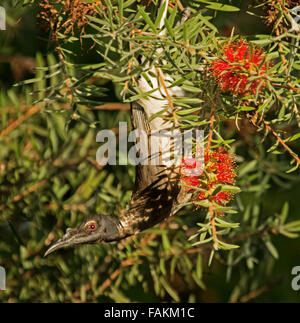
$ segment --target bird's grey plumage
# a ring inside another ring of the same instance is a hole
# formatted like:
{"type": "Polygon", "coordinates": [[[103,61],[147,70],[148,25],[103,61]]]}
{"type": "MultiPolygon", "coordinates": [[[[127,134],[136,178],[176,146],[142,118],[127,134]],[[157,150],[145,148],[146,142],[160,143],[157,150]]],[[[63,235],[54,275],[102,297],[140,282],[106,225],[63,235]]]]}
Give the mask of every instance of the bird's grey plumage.
{"type": "Polygon", "coordinates": [[[82,244],[90,244],[106,242],[114,241],[118,240],[120,236],[119,231],[118,224],[119,222],[115,219],[109,216],[101,214],[98,214],[93,216],[87,217],[83,223],[77,228],[72,229],[68,228],[65,235],[52,244],[46,251],[45,256],[59,249],[66,247],[71,247],[82,244]],[[91,222],[92,222],[98,230],[90,231],[88,227],[91,222]]]}
{"type": "MultiPolygon", "coordinates": [[[[151,160],[158,157],[161,162],[164,158],[164,154],[166,149],[174,146],[174,140],[170,135],[168,140],[160,147],[153,147],[153,143],[150,139],[150,134],[163,130],[167,132],[171,131],[174,127],[174,123],[163,118],[172,112],[167,99],[168,96],[182,95],[182,90],[177,87],[169,88],[168,95],[159,80],[163,76],[165,85],[169,86],[173,81],[169,75],[164,75],[160,69],[153,66],[150,69],[149,62],[145,66],[147,78],[140,77],[138,81],[138,85],[141,92],[148,93],[152,93],[146,98],[142,98],[137,102],[131,103],[131,118],[133,129],[146,133],[148,135],[140,137],[141,153],[149,162],[136,165],[136,176],[134,189],[128,209],[123,211],[118,219],[105,215],[97,215],[87,218],[78,229],[67,229],[67,233],[55,243],[50,246],[45,255],[61,248],[86,243],[96,243],[116,241],[127,237],[149,228],[176,213],[183,203],[187,202],[190,197],[185,188],[180,185],[180,168],[175,165],[169,165],[162,163],[153,163],[151,160]],[[153,115],[164,111],[161,118],[150,119],[153,115]],[[147,147],[151,148],[149,154],[148,151],[147,147]],[[93,226],[92,230],[88,229],[93,226]]],[[[164,11],[159,23],[160,35],[165,34],[164,23],[167,15],[168,5],[168,0],[162,0],[160,7],[164,6],[164,11]]],[[[160,48],[156,51],[160,53],[164,50],[160,48]]]]}
{"type": "MultiPolygon", "coordinates": [[[[146,165],[138,164],[136,167],[136,176],[134,189],[128,209],[123,212],[118,219],[105,215],[97,215],[88,217],[78,229],[68,229],[65,235],[49,247],[45,256],[60,248],[74,246],[80,244],[86,244],[116,241],[138,233],[157,224],[175,213],[179,209],[181,204],[186,202],[189,198],[185,188],[180,185],[180,169],[177,165],[168,166],[160,164],[158,165],[146,165]],[[95,221],[97,230],[90,232],[86,227],[91,221],[95,221]]],[[[143,108],[138,102],[132,102],[131,107],[132,125],[134,129],[141,130],[149,134],[151,130],[150,124],[143,108]]],[[[148,144],[142,143],[139,147],[151,147],[150,142],[150,136],[146,136],[143,140],[147,140],[148,144]]],[[[151,154],[145,157],[151,160],[151,154]]]]}

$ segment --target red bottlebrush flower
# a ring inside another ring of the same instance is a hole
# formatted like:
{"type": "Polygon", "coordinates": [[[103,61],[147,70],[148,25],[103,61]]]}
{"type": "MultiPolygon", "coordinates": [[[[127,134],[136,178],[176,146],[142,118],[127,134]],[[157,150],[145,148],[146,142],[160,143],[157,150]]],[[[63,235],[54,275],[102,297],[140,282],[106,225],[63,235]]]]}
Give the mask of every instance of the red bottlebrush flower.
{"type": "Polygon", "coordinates": [[[232,193],[224,192],[221,192],[217,193],[217,194],[213,196],[213,200],[217,203],[221,205],[224,205],[229,202],[232,198],[233,197],[232,193]]]}
{"type": "MultiPolygon", "coordinates": [[[[234,162],[233,155],[229,153],[225,148],[220,148],[210,153],[210,163],[209,167],[210,169],[216,177],[216,179],[211,181],[210,184],[213,188],[220,184],[225,183],[233,185],[235,182],[235,177],[237,176],[235,170],[234,170],[236,166],[234,162]]],[[[232,193],[226,192],[220,192],[213,196],[213,200],[219,204],[224,205],[231,200],[233,196],[232,193]]]]}
{"type": "MultiPolygon", "coordinates": [[[[186,185],[191,186],[198,187],[200,183],[200,181],[197,176],[185,176],[181,179],[183,179],[186,185]]],[[[193,188],[189,188],[190,191],[193,188]]]]}
{"type": "Polygon", "coordinates": [[[216,171],[217,177],[217,181],[230,184],[234,184],[235,180],[236,174],[234,170],[235,166],[233,158],[233,156],[227,152],[224,148],[221,148],[211,153],[211,158],[216,160],[211,167],[216,171]]]}
{"type": "Polygon", "coordinates": [[[212,65],[210,69],[215,78],[218,85],[224,91],[229,91],[233,94],[240,95],[255,94],[260,85],[260,90],[265,87],[265,82],[262,75],[266,74],[267,68],[267,64],[265,61],[266,56],[262,49],[251,45],[243,40],[239,41],[235,41],[228,43],[224,46],[222,58],[219,58],[212,62],[212,65]],[[249,77],[258,75],[257,79],[250,81],[249,77]]]}
{"type": "Polygon", "coordinates": [[[196,158],[183,158],[182,161],[183,164],[182,167],[188,168],[192,169],[196,167],[196,158]]]}
{"type": "MultiPolygon", "coordinates": [[[[200,185],[200,181],[199,177],[202,173],[202,168],[203,168],[201,163],[198,159],[194,158],[183,158],[182,161],[181,167],[183,168],[182,172],[185,176],[182,177],[182,179],[185,183],[187,185],[196,187],[200,185]]],[[[190,191],[193,188],[189,188],[190,191]]]]}
{"type": "Polygon", "coordinates": [[[199,200],[203,200],[207,197],[206,196],[205,192],[200,192],[198,196],[199,200]]]}
{"type": "MultiPolygon", "coordinates": [[[[204,158],[205,164],[204,168],[207,175],[202,174],[201,162],[195,158],[189,158],[183,159],[181,167],[183,168],[182,172],[184,176],[182,178],[186,185],[190,186],[199,187],[206,189],[208,193],[200,192],[195,199],[204,200],[209,197],[209,192],[212,192],[218,185],[227,183],[233,185],[235,181],[236,174],[234,169],[235,169],[234,157],[224,148],[220,148],[205,154],[204,158]],[[201,170],[200,174],[190,172],[194,170],[198,171],[201,170]]],[[[227,203],[233,198],[233,194],[229,192],[220,192],[210,197],[214,201],[221,205],[225,205],[227,203]]],[[[194,189],[190,187],[188,190],[194,189]]]]}

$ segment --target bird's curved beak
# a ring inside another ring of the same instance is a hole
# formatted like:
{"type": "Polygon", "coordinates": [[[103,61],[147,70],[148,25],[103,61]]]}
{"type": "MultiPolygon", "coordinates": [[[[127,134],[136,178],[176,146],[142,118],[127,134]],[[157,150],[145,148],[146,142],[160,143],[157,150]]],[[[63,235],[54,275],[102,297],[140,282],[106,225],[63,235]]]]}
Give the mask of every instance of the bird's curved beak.
{"type": "Polygon", "coordinates": [[[51,253],[57,250],[62,248],[69,247],[73,246],[78,243],[76,236],[77,238],[78,229],[74,229],[68,228],[66,232],[66,234],[50,245],[50,246],[45,253],[44,256],[45,257],[51,253]]]}

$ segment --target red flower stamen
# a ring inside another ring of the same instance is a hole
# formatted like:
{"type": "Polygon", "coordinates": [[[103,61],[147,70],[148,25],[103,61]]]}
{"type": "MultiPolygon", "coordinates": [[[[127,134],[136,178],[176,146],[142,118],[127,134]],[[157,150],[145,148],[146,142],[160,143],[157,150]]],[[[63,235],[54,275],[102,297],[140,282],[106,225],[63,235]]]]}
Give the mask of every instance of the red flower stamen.
{"type": "Polygon", "coordinates": [[[249,43],[248,43],[243,40],[235,41],[228,43],[224,46],[222,58],[219,58],[212,62],[211,71],[215,78],[217,83],[222,90],[223,91],[229,91],[233,94],[240,95],[255,94],[260,86],[259,91],[263,89],[266,85],[264,79],[267,69],[266,56],[262,49],[254,46],[252,48],[249,43]],[[252,76],[259,76],[254,80],[250,81],[248,78],[252,76]]]}
{"type": "MultiPolygon", "coordinates": [[[[220,148],[205,154],[204,159],[206,176],[202,172],[197,175],[193,174],[192,170],[201,170],[201,165],[196,158],[187,158],[182,160],[183,175],[182,179],[186,185],[196,187],[200,187],[207,190],[207,193],[201,191],[197,196],[198,201],[204,200],[209,197],[209,192],[213,191],[219,184],[234,184],[236,175],[235,170],[235,165],[233,155],[228,152],[225,148],[220,148]]],[[[233,198],[233,194],[228,192],[220,192],[210,197],[214,201],[223,206],[233,198]]],[[[191,190],[194,188],[190,187],[187,190],[191,190]]]]}

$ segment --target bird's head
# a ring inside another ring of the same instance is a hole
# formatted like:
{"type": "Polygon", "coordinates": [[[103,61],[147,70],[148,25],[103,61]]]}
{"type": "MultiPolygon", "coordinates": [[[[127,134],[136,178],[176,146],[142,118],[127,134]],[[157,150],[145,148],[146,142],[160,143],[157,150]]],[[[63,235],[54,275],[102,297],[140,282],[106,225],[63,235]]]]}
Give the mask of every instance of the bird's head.
{"type": "Polygon", "coordinates": [[[62,248],[68,247],[72,247],[76,245],[85,244],[92,244],[97,243],[114,241],[119,239],[119,232],[117,220],[111,217],[106,215],[99,214],[97,215],[91,216],[85,219],[83,223],[77,228],[67,228],[65,235],[60,238],[49,247],[44,256],[46,256],[55,251],[62,248]]]}

